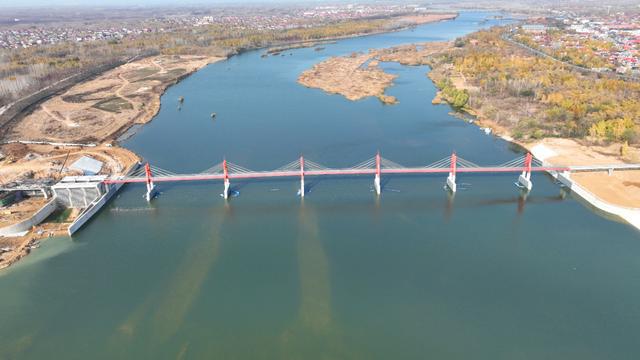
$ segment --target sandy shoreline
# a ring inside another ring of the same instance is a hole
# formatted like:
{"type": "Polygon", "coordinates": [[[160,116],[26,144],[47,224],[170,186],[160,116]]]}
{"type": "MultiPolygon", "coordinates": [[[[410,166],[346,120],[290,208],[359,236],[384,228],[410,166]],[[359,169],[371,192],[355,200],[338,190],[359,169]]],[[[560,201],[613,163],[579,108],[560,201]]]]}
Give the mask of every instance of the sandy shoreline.
{"type": "MultiPolygon", "coordinates": [[[[564,184],[571,188],[573,193],[578,196],[596,209],[619,218],[640,230],[640,180],[640,170],[614,171],[611,175],[607,171],[576,173],[563,176],[564,184]]],[[[604,146],[590,145],[584,145],[575,139],[555,138],[547,138],[533,142],[524,142],[515,140],[510,134],[508,129],[470,109],[463,109],[464,112],[476,118],[475,126],[492,129],[492,134],[506,141],[519,146],[530,152],[537,158],[550,166],[612,165],[628,163],[619,158],[620,144],[612,144],[604,146]]],[[[439,91],[434,99],[433,104],[446,103],[439,91]]],[[[638,149],[631,148],[632,157],[636,158],[639,153],[638,149]]]]}

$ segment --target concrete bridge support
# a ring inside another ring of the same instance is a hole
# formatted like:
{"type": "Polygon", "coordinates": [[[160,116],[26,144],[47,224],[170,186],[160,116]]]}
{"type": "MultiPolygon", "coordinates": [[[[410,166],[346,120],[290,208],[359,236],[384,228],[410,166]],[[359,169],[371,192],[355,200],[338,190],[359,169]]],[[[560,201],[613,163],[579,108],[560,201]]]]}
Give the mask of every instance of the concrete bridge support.
{"type": "Polygon", "coordinates": [[[224,185],[223,196],[225,200],[228,199],[230,192],[230,183],[229,179],[225,179],[224,181],[224,185]]]}
{"type": "Polygon", "coordinates": [[[450,167],[450,171],[446,181],[446,187],[454,194],[457,190],[456,178],[457,160],[457,156],[455,152],[451,155],[450,167]]]}
{"type": "Polygon", "coordinates": [[[527,153],[525,157],[524,168],[524,169],[521,175],[519,176],[518,181],[519,184],[528,191],[532,190],[531,172],[532,162],[532,157],[531,153],[527,153]]]}

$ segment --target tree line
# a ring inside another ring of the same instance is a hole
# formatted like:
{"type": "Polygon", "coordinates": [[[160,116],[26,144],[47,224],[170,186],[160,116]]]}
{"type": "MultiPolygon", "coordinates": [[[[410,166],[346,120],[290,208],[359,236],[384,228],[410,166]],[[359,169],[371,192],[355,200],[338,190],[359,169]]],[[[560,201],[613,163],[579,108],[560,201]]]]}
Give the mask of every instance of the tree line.
{"type": "MultiPolygon", "coordinates": [[[[601,75],[580,73],[550,59],[535,56],[501,39],[504,28],[494,28],[472,34],[447,52],[434,57],[431,61],[436,73],[441,69],[451,69],[449,74],[441,74],[440,77],[463,75],[467,82],[476,89],[468,92],[467,106],[509,128],[516,138],[539,138],[553,136],[624,142],[640,145],[640,83],[601,75]]],[[[438,86],[444,89],[446,97],[450,97],[461,104],[464,97],[448,89],[452,83],[441,80],[438,86]]]]}

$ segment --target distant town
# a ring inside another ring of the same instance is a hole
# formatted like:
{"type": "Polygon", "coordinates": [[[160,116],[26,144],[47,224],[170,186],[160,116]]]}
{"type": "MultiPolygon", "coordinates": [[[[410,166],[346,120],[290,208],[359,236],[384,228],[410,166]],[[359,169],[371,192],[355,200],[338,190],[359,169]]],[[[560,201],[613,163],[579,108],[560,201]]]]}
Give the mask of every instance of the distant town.
{"type": "Polygon", "coordinates": [[[274,9],[269,12],[249,8],[234,11],[229,9],[211,10],[209,14],[191,15],[187,14],[163,15],[139,22],[126,21],[116,26],[113,21],[96,24],[79,23],[75,25],[65,24],[26,24],[20,19],[14,19],[13,23],[0,27],[0,49],[15,49],[64,43],[119,40],[125,38],[135,38],[148,33],[167,33],[182,29],[204,26],[218,26],[244,30],[263,31],[313,27],[329,22],[391,16],[424,11],[427,9],[416,5],[368,5],[350,4],[346,5],[332,5],[290,9],[274,9]]]}
{"type": "Polygon", "coordinates": [[[640,75],[640,14],[636,13],[632,14],[620,13],[587,16],[561,11],[555,11],[553,16],[533,20],[521,26],[521,31],[515,38],[562,61],[571,62],[579,66],[601,72],[607,72],[614,71],[620,74],[633,75],[640,75]]]}

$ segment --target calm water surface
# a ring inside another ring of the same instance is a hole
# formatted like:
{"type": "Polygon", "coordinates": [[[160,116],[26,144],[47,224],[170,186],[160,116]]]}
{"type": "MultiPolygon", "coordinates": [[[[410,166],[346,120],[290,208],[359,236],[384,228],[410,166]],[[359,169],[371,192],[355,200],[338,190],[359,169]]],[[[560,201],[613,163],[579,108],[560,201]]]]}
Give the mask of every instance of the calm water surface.
{"type": "MultiPolygon", "coordinates": [[[[302,202],[296,195],[296,181],[235,183],[240,196],[226,203],[220,198],[221,184],[160,185],[161,195],[150,206],[142,199],[143,186],[127,186],[109,206],[76,237],[48,240],[35,254],[0,275],[0,359],[175,359],[356,359],[637,359],[640,352],[640,235],[635,229],[598,216],[567,195],[545,175],[534,175],[534,190],[525,201],[520,200],[513,175],[477,176],[459,176],[460,190],[453,199],[443,191],[444,176],[386,178],[382,197],[374,196],[369,178],[311,181],[311,192],[302,202]]],[[[178,172],[198,172],[220,162],[222,158],[256,170],[274,169],[304,154],[306,158],[334,167],[349,166],[371,157],[379,148],[383,156],[406,165],[425,165],[457,151],[460,156],[481,164],[497,164],[521,155],[507,143],[451,116],[449,107],[430,105],[436,89],[425,75],[429,68],[382,64],[385,69],[400,76],[388,93],[399,98],[399,105],[383,106],[376,98],[353,102],[296,84],[297,75],[327,57],[412,42],[451,39],[497,22],[481,22],[492,14],[465,13],[456,21],[426,25],[410,31],[343,40],[320,51],[301,49],[262,59],[259,52],[251,52],[211,65],[166,91],[158,117],[124,144],[158,166],[178,172]],[[186,99],[181,111],[176,108],[178,95],[186,99]]]]}

